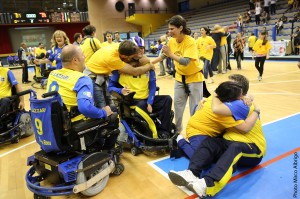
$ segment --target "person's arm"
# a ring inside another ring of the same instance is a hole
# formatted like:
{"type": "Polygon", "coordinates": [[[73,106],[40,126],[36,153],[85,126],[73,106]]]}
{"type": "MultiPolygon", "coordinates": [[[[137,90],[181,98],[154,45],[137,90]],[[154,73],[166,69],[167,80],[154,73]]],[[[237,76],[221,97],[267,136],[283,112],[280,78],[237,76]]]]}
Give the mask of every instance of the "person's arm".
{"type": "Polygon", "coordinates": [[[135,67],[134,67],[129,64],[127,64],[122,68],[118,70],[122,73],[123,73],[131,75],[136,76],[143,74],[144,74],[148,71],[151,70],[155,70],[155,68],[153,64],[151,63],[149,63],[143,66],[135,67]]]}
{"type": "MultiPolygon", "coordinates": [[[[16,89],[16,91],[17,93],[22,92],[22,88],[18,83],[13,73],[11,72],[13,71],[8,70],[8,80],[10,83],[12,87],[13,85],[16,89]]],[[[18,108],[22,110],[22,108],[23,110],[25,106],[24,101],[24,96],[19,96],[19,100],[20,100],[18,107],[18,108]]]]}
{"type": "Polygon", "coordinates": [[[250,131],[254,126],[256,122],[257,119],[259,118],[260,110],[256,105],[255,108],[251,115],[244,120],[244,122],[239,125],[234,127],[234,128],[238,130],[242,133],[246,133],[250,131]]]}
{"type": "Polygon", "coordinates": [[[86,116],[86,117],[93,118],[104,118],[111,114],[112,113],[108,112],[104,109],[100,109],[94,106],[93,95],[93,88],[92,83],[89,77],[85,76],[82,76],[77,82],[74,88],[74,90],[77,94],[77,100],[78,108],[79,112],[86,116]]]}
{"type": "Polygon", "coordinates": [[[186,66],[190,63],[191,59],[191,58],[186,57],[182,57],[178,56],[171,52],[170,48],[169,47],[165,45],[166,46],[163,46],[162,50],[165,55],[170,58],[182,65],[186,66]]]}
{"type": "Polygon", "coordinates": [[[113,90],[114,91],[121,95],[122,93],[122,88],[120,88],[120,86],[118,82],[119,80],[119,76],[120,76],[118,72],[119,71],[114,70],[116,71],[112,71],[112,75],[109,78],[108,90],[110,94],[113,90]]]}
{"type": "Polygon", "coordinates": [[[217,98],[216,94],[213,94],[212,99],[212,108],[211,106],[213,113],[220,115],[229,116],[233,115],[232,114],[230,110],[224,103],[220,101],[218,97],[217,98]]]}
{"type": "MultiPolygon", "coordinates": [[[[19,96],[19,100],[20,100],[18,107],[20,110],[23,110],[25,106],[24,100],[24,96],[19,96]]],[[[20,85],[19,84],[15,84],[17,85],[14,85],[16,89],[16,91],[17,93],[22,92],[22,89],[20,85]]]]}

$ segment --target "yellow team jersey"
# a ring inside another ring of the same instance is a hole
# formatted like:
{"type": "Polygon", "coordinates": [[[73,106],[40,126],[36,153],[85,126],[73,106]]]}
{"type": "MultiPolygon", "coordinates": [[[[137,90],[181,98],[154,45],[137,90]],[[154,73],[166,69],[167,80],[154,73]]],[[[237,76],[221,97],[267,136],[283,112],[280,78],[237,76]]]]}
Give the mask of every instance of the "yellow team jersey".
{"type": "Polygon", "coordinates": [[[119,43],[114,43],[116,42],[108,43],[107,41],[102,43],[101,44],[101,48],[108,46],[115,45],[117,45],[118,47],[119,43]]]}
{"type": "MultiPolygon", "coordinates": [[[[237,129],[233,128],[226,129],[225,134],[224,132],[223,138],[227,140],[234,141],[242,142],[247,143],[253,143],[257,145],[257,147],[261,150],[263,157],[266,153],[266,142],[262,127],[262,125],[260,119],[257,119],[255,124],[253,128],[247,133],[240,133],[237,129]]],[[[251,115],[254,109],[254,105],[253,104],[250,108],[250,110],[248,116],[251,115]]]]}
{"type": "Polygon", "coordinates": [[[136,92],[135,96],[134,94],[134,99],[147,99],[149,95],[149,83],[150,73],[149,71],[144,74],[138,76],[134,76],[126,74],[121,73],[120,76],[119,80],[119,84],[123,86],[123,87],[127,86],[126,87],[130,88],[130,90],[136,92]]]}
{"type": "Polygon", "coordinates": [[[249,42],[248,46],[250,47],[253,47],[256,41],[256,36],[252,35],[254,36],[250,36],[248,39],[248,44],[249,42]]]}
{"type": "Polygon", "coordinates": [[[84,41],[80,44],[80,48],[81,48],[84,54],[85,58],[85,63],[87,63],[91,57],[95,52],[101,48],[101,44],[99,40],[97,38],[84,38],[84,41]],[[90,40],[92,39],[92,41],[90,40]]]}
{"type": "MultiPolygon", "coordinates": [[[[80,72],[64,68],[61,69],[52,71],[49,75],[47,86],[47,90],[48,92],[56,90],[61,95],[63,102],[66,106],[68,110],[69,112],[71,108],[71,107],[75,107],[78,106],[77,101],[77,93],[73,90],[77,82],[80,77],[84,76],[84,74],[80,72]]],[[[81,114],[72,119],[72,122],[80,120],[85,118],[85,116],[81,114]]]]}
{"type": "Polygon", "coordinates": [[[35,56],[40,56],[43,52],[46,56],[46,49],[36,48],[35,51],[35,56]]]}
{"type": "Polygon", "coordinates": [[[12,95],[11,90],[11,86],[12,86],[9,81],[8,78],[8,73],[9,69],[7,68],[0,67],[0,99],[6,97],[8,97],[12,95]]]}
{"type": "MultiPolygon", "coordinates": [[[[220,46],[223,46],[227,44],[227,36],[222,36],[221,39],[220,46]]],[[[220,29],[220,32],[225,33],[224,29],[222,29],[224,28],[220,29]]]]}
{"type": "Polygon", "coordinates": [[[198,52],[197,47],[195,41],[191,36],[185,35],[183,41],[180,43],[177,42],[175,38],[170,38],[169,42],[168,40],[168,45],[171,51],[172,52],[176,55],[183,58],[183,57],[190,58],[191,60],[189,64],[187,66],[181,65],[176,61],[174,61],[175,69],[176,69],[175,78],[177,81],[182,82],[182,75],[186,75],[186,83],[201,82],[204,80],[203,74],[200,72],[203,68],[203,63],[199,61],[198,52]]]}
{"type": "Polygon", "coordinates": [[[208,60],[210,61],[212,59],[213,55],[213,48],[211,48],[207,49],[207,46],[210,45],[216,46],[216,44],[214,40],[209,36],[205,36],[207,37],[200,37],[196,40],[198,51],[199,49],[199,57],[203,57],[208,60]]]}
{"type": "Polygon", "coordinates": [[[94,53],[90,59],[86,64],[89,70],[94,73],[97,74],[108,75],[114,70],[119,70],[123,68],[126,64],[126,63],[121,60],[119,56],[118,47],[118,45],[113,45],[102,48],[95,53],[94,53]]]}
{"type": "Polygon", "coordinates": [[[187,138],[198,135],[206,135],[211,137],[215,137],[222,133],[226,128],[228,128],[236,126],[244,122],[244,120],[237,120],[237,121],[232,117],[234,116],[225,116],[214,114],[211,107],[212,105],[212,97],[209,97],[205,103],[202,109],[196,111],[194,115],[189,119],[186,130],[186,134],[187,138]]]}
{"type": "Polygon", "coordinates": [[[272,46],[268,40],[265,45],[262,45],[263,40],[259,39],[258,39],[255,43],[253,47],[253,50],[257,53],[255,54],[263,55],[267,55],[272,48],[272,46]]]}

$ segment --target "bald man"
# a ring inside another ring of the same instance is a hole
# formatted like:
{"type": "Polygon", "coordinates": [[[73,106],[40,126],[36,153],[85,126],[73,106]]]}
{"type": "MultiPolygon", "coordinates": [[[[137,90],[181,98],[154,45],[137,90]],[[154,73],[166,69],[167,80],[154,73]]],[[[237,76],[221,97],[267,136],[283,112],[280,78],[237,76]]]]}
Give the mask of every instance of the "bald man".
{"type": "Polygon", "coordinates": [[[62,98],[69,112],[75,110],[76,110],[71,119],[72,122],[80,121],[86,118],[103,118],[113,114],[109,106],[106,106],[101,109],[94,106],[93,95],[93,85],[91,79],[87,76],[82,73],[85,67],[85,57],[80,47],[73,45],[68,45],[63,48],[62,53],[62,64],[63,68],[60,70],[56,70],[51,72],[48,79],[47,91],[58,91],[62,98]]]}

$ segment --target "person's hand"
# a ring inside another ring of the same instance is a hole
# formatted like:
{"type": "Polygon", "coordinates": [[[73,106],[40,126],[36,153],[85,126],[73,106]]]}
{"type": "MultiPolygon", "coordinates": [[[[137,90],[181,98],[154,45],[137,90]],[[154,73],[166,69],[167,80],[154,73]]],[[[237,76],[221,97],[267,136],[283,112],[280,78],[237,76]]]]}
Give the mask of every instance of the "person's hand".
{"type": "Polygon", "coordinates": [[[24,101],[21,100],[18,106],[19,109],[22,110],[24,109],[25,105],[24,106],[24,101]]]}
{"type": "Polygon", "coordinates": [[[37,65],[41,64],[39,63],[41,62],[37,59],[36,58],[33,62],[37,65]]]}
{"type": "Polygon", "coordinates": [[[129,88],[125,86],[122,90],[122,93],[124,96],[129,94],[130,93],[130,89],[129,88]]]}
{"type": "Polygon", "coordinates": [[[108,117],[109,116],[113,113],[110,107],[108,106],[106,106],[102,108],[106,113],[108,117]]]}
{"type": "Polygon", "coordinates": [[[170,57],[171,52],[170,48],[166,45],[165,44],[162,48],[163,53],[168,57],[170,57]]]}
{"type": "Polygon", "coordinates": [[[152,110],[152,105],[148,104],[147,109],[149,113],[152,113],[153,109],[152,110]]]}
{"type": "Polygon", "coordinates": [[[253,101],[254,101],[254,99],[253,95],[250,94],[245,96],[244,95],[243,100],[245,105],[250,106],[251,106],[253,101]]]}
{"type": "Polygon", "coordinates": [[[266,55],[266,59],[269,59],[269,55],[266,55]]]}
{"type": "Polygon", "coordinates": [[[25,66],[22,62],[21,66],[24,67],[25,66]]]}
{"type": "Polygon", "coordinates": [[[205,97],[204,99],[203,99],[199,102],[196,110],[201,110],[203,108],[204,104],[207,100],[205,97]]]}
{"type": "Polygon", "coordinates": [[[155,72],[155,65],[151,62],[149,63],[150,69],[150,70],[154,70],[155,72]]]}
{"type": "Polygon", "coordinates": [[[260,108],[257,104],[253,102],[254,108],[254,110],[256,110],[260,112],[260,108]]]}
{"type": "Polygon", "coordinates": [[[300,68],[300,62],[299,60],[298,65],[297,63],[299,70],[300,68]]]}

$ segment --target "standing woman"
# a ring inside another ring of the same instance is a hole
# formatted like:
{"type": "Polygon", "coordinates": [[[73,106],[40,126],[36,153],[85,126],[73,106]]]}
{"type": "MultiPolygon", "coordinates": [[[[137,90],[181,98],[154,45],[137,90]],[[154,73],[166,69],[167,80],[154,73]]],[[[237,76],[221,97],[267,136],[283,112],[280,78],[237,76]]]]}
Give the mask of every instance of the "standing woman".
{"type": "Polygon", "coordinates": [[[60,30],[56,30],[53,35],[51,40],[52,46],[52,51],[48,59],[45,59],[35,60],[35,64],[48,64],[53,62],[56,61],[56,69],[61,69],[62,67],[62,61],[61,63],[62,56],[61,58],[62,49],[64,46],[70,44],[69,38],[67,36],[65,32],[60,30]]]}
{"type": "Polygon", "coordinates": [[[207,79],[209,74],[211,81],[207,83],[214,83],[213,74],[211,64],[211,60],[213,56],[213,49],[216,48],[216,44],[212,37],[208,36],[207,35],[209,31],[208,28],[204,27],[201,27],[200,29],[201,37],[200,37],[196,40],[197,46],[197,47],[199,50],[199,57],[204,63],[204,68],[203,66],[204,72],[204,78],[207,79]]]}
{"type": "Polygon", "coordinates": [[[266,37],[266,32],[261,32],[259,36],[259,38],[255,43],[253,47],[253,56],[256,55],[255,60],[255,66],[259,73],[258,80],[261,82],[264,69],[264,64],[265,60],[269,58],[269,53],[272,48],[272,46],[266,37]]]}
{"type": "Polygon", "coordinates": [[[169,25],[169,31],[172,37],[168,42],[167,45],[163,46],[161,55],[153,61],[154,64],[158,62],[167,57],[168,57],[174,60],[175,68],[176,73],[175,74],[174,97],[175,121],[178,132],[182,132],[182,119],[188,97],[189,101],[190,114],[192,114],[194,108],[203,97],[203,74],[200,72],[203,68],[203,64],[199,60],[198,56],[198,52],[195,40],[190,36],[191,32],[186,26],[186,22],[184,18],[180,15],[176,15],[169,19],[168,23],[169,25]]]}
{"type": "Polygon", "coordinates": [[[246,44],[244,39],[242,38],[241,33],[237,33],[236,39],[235,39],[233,43],[234,51],[234,56],[237,62],[237,66],[238,70],[241,70],[241,60],[243,60],[244,56],[243,58],[244,51],[246,44]]]}

